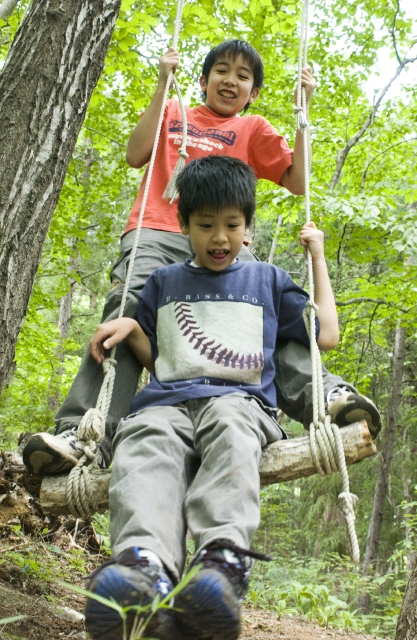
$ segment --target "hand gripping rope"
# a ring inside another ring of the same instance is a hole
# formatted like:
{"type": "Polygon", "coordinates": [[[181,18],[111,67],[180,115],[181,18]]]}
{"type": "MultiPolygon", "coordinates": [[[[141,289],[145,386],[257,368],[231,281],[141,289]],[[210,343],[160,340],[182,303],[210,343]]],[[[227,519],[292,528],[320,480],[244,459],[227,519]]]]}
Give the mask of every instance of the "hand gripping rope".
{"type": "MultiPolygon", "coordinates": [[[[318,308],[314,301],[314,283],[311,253],[307,247],[307,254],[309,289],[309,299],[304,314],[304,318],[310,339],[312,371],[313,405],[313,421],[310,425],[310,447],[312,456],[317,472],[323,476],[339,470],[342,478],[343,490],[339,495],[348,530],[353,562],[359,563],[360,553],[355,527],[354,505],[358,497],[351,493],[349,487],[349,480],[344,453],[342,438],[338,426],[331,423],[330,415],[326,415],[322,371],[321,358],[316,339],[315,319],[318,308]]],[[[309,150],[307,130],[309,126],[306,115],[306,101],[305,88],[301,86],[301,70],[307,63],[308,21],[309,0],[304,0],[303,4],[298,62],[298,80],[295,111],[297,122],[297,127],[303,134],[304,154],[305,198],[306,221],[310,222],[309,155],[309,150]]]]}
{"type": "MultiPolygon", "coordinates": [[[[90,470],[98,469],[96,455],[105,434],[105,424],[110,405],[114,383],[116,360],[115,361],[116,345],[111,350],[110,357],[105,359],[103,363],[104,379],[95,408],[89,409],[83,417],[78,427],[77,434],[77,439],[86,443],[83,447],[84,454],[69,474],[66,489],[66,498],[69,509],[77,517],[88,517],[97,511],[97,506],[91,485],[90,470]]],[[[176,177],[183,167],[188,155],[186,151],[187,135],[187,126],[185,110],[177,82],[171,70],[167,80],[154,143],[149,165],[139,217],[131,255],[118,316],[123,317],[132,272],[140,235],[158,145],[163,121],[168,93],[173,80],[178,97],[183,121],[182,143],[179,149],[180,157],[164,193],[164,197],[172,202],[176,199],[175,183],[176,177]]],[[[177,47],[184,1],[178,0],[172,45],[173,49],[177,47]]]]}

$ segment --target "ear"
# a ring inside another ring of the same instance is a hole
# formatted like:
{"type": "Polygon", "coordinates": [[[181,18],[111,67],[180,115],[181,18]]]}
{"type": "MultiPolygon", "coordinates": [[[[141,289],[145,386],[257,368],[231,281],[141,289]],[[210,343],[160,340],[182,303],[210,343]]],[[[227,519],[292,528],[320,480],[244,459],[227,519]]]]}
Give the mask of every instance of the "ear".
{"type": "Polygon", "coordinates": [[[186,225],[182,218],[180,213],[178,211],[177,213],[177,217],[179,225],[181,229],[181,233],[184,235],[188,236],[189,234],[189,229],[188,225],[186,225]]]}
{"type": "Polygon", "coordinates": [[[205,95],[207,91],[207,84],[208,84],[205,76],[202,75],[199,80],[201,90],[205,95]]]}
{"type": "Polygon", "coordinates": [[[258,88],[254,88],[256,89],[253,89],[249,98],[248,103],[251,104],[256,100],[260,93],[260,89],[258,88]]]}

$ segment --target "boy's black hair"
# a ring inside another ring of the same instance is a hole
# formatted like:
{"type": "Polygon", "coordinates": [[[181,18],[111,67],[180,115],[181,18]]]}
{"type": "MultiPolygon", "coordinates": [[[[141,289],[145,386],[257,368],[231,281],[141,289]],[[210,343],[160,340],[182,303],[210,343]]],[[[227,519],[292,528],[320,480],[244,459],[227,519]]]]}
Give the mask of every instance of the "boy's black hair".
{"type": "Polygon", "coordinates": [[[188,227],[190,217],[193,213],[209,211],[218,212],[227,207],[235,207],[244,213],[247,228],[251,223],[256,207],[255,195],[256,187],[256,175],[251,167],[239,159],[226,156],[212,155],[196,159],[187,164],[177,178],[176,185],[179,195],[178,210],[184,222],[188,227]]]}
{"type": "MultiPolygon", "coordinates": [[[[252,90],[257,88],[261,89],[264,77],[264,70],[262,61],[258,52],[248,43],[242,40],[234,39],[229,39],[214,47],[207,55],[203,63],[202,74],[208,83],[209,74],[216,61],[220,58],[230,58],[234,61],[241,54],[244,60],[248,64],[252,71],[254,79],[252,90]]],[[[249,107],[249,103],[244,106],[244,112],[249,107]]]]}

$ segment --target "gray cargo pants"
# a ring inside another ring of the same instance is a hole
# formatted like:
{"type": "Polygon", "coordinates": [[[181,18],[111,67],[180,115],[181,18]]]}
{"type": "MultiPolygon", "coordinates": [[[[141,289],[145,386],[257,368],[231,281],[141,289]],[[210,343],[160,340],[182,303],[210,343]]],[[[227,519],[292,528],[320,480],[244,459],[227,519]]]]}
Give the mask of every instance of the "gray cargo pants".
{"type": "Polygon", "coordinates": [[[249,548],[252,536],[259,524],[260,485],[258,468],[262,448],[269,443],[281,439],[282,433],[275,420],[268,415],[254,398],[236,393],[225,396],[192,400],[173,406],[149,407],[121,421],[116,433],[113,445],[114,455],[109,494],[112,552],[114,556],[133,545],[155,552],[177,580],[181,578],[185,561],[185,538],[188,527],[196,545],[196,553],[216,539],[229,539],[244,548],[249,548]]]}
{"type": "MultiPolygon", "coordinates": [[[[309,348],[295,340],[280,343],[275,355],[276,371],[276,383],[279,407],[289,416],[299,422],[309,422],[309,417],[312,413],[311,378],[311,368],[309,348]]],[[[193,255],[188,237],[182,234],[142,228],[127,299],[124,315],[135,318],[140,295],[147,278],[156,268],[176,262],[181,262],[193,255]]],[[[56,433],[60,433],[79,424],[80,420],[89,408],[95,407],[103,379],[102,367],[96,363],[87,349],[75,379],[65,400],[55,417],[56,433]]],[[[107,463],[111,458],[111,439],[120,420],[128,414],[131,401],[136,392],[141,366],[126,343],[120,343],[117,348],[116,357],[117,363],[115,380],[111,403],[106,423],[106,438],[101,447],[107,463]]],[[[106,299],[102,317],[102,323],[117,317],[118,313],[135,235],[135,230],[122,237],[120,255],[111,273],[111,286],[106,299]]],[[[325,392],[338,385],[348,385],[338,376],[331,375],[323,366],[324,384],[325,392]]],[[[243,247],[239,255],[240,260],[255,260],[254,256],[247,247],[243,247]]]]}

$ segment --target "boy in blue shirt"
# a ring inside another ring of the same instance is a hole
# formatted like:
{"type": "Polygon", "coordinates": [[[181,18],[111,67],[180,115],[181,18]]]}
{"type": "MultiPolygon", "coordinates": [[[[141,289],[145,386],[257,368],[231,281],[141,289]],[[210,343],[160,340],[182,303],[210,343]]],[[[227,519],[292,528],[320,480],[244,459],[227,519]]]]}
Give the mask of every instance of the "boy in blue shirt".
{"type": "MultiPolygon", "coordinates": [[[[285,436],[274,418],[276,403],[274,352],[277,339],[296,339],[308,346],[309,342],[302,314],[308,297],[284,271],[270,264],[237,259],[254,213],[256,176],[250,167],[238,159],[222,156],[210,156],[191,161],[176,180],[179,192],[178,217],[183,235],[189,236],[196,258],[157,269],[147,280],[138,308],[137,320],[124,317],[99,326],[91,342],[91,354],[100,364],[107,349],[125,339],[142,364],[154,372],[149,383],[133,400],[129,416],[121,421],[113,442],[114,459],[109,494],[113,559],[94,573],[88,589],[123,606],[151,603],[158,594],[164,598],[182,576],[185,560],[185,536],[188,528],[195,541],[196,553],[191,565],[201,567],[174,601],[175,611],[158,612],[145,634],[165,640],[237,640],[240,630],[240,604],[246,592],[253,558],[261,556],[249,550],[251,538],[259,523],[259,463],[262,447],[285,436]]],[[[323,234],[310,222],[301,230],[300,241],[312,254],[320,329],[317,340],[321,350],[335,347],[339,338],[337,314],[324,256],[323,234]]],[[[116,611],[90,598],[86,610],[86,627],[95,640],[117,640],[122,638],[122,622],[116,611]]],[[[129,621],[132,627],[134,615],[131,611],[129,621]]]]}
{"type": "MultiPolygon", "coordinates": [[[[255,171],[257,178],[264,178],[282,186],[295,194],[304,194],[304,149],[301,132],[297,131],[293,151],[268,121],[258,114],[247,117],[239,116],[258,98],[263,82],[263,64],[258,52],[249,44],[240,40],[227,40],[211,50],[204,61],[200,83],[205,103],[193,108],[187,107],[187,151],[190,160],[213,153],[236,157],[248,163],[255,171]]],[[[124,315],[133,318],[146,279],[157,267],[182,261],[191,254],[188,237],[182,235],[177,220],[177,207],[163,198],[163,193],[177,160],[182,128],[180,109],[177,100],[169,100],[165,110],[165,115],[133,270],[124,315]]],[[[37,434],[30,439],[23,453],[24,462],[30,471],[40,475],[68,472],[83,454],[83,443],[77,439],[77,425],[87,410],[96,404],[103,377],[102,369],[87,351],[68,395],[56,416],[56,436],[46,433],[37,434]]],[[[308,427],[311,421],[311,370],[309,353],[298,340],[279,340],[275,355],[278,364],[276,381],[280,408],[291,417],[308,427]]],[[[178,67],[179,54],[171,48],[161,59],[158,84],[150,104],[143,114],[129,139],[126,157],[129,165],[140,168],[149,161],[151,154],[168,73],[178,67]]],[[[114,389],[106,424],[106,437],[101,447],[105,465],[109,465],[111,438],[120,419],[126,416],[137,387],[141,366],[127,345],[121,342],[116,353],[117,366],[114,389]]],[[[381,427],[380,415],[371,401],[357,393],[353,387],[324,369],[324,386],[334,421],[340,426],[365,418],[374,437],[381,427]]],[[[144,178],[121,240],[121,254],[111,274],[112,285],[107,295],[102,321],[107,322],[118,315],[127,269],[129,263],[145,184],[144,178]]],[[[306,113],[316,84],[307,66],[302,73],[302,83],[306,90],[306,113]]],[[[243,245],[240,260],[255,260],[248,248],[243,245]]]]}

